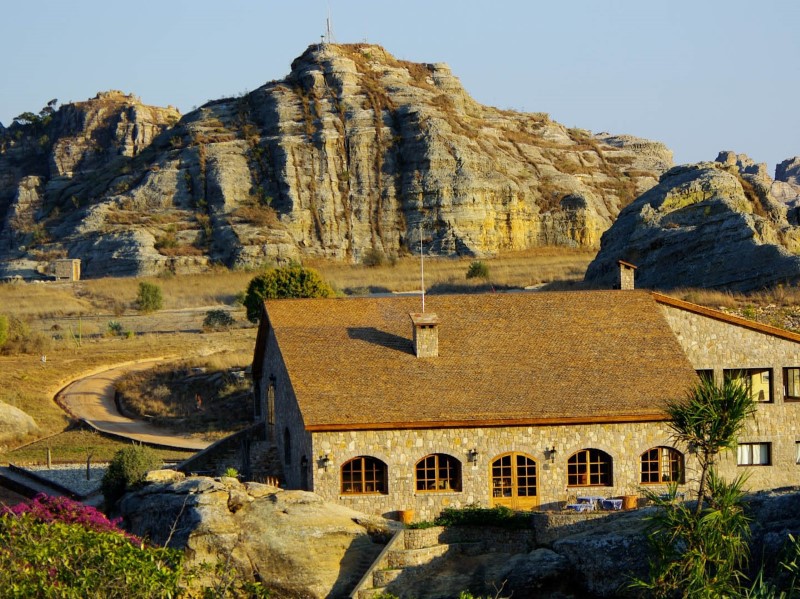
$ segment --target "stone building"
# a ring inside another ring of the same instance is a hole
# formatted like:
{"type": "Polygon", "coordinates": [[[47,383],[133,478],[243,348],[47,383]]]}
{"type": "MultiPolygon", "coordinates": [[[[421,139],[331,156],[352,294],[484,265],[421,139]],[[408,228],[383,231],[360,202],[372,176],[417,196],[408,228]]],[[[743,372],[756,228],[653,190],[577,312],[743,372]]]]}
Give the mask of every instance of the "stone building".
{"type": "Polygon", "coordinates": [[[613,497],[640,493],[642,487],[658,490],[675,481],[685,490],[697,477],[696,459],[672,441],[663,410],[665,402],[682,399],[700,376],[743,377],[760,403],[736,453],[723,458],[721,466],[726,475],[748,470],[752,489],[796,484],[800,476],[800,376],[800,335],[742,319],[656,293],[629,291],[551,292],[428,297],[424,314],[416,297],[267,301],[259,329],[253,367],[257,411],[280,455],[286,486],[312,490],[326,498],[365,512],[387,514],[413,508],[419,518],[433,518],[443,507],[473,504],[519,508],[553,508],[578,495],[613,497]]]}

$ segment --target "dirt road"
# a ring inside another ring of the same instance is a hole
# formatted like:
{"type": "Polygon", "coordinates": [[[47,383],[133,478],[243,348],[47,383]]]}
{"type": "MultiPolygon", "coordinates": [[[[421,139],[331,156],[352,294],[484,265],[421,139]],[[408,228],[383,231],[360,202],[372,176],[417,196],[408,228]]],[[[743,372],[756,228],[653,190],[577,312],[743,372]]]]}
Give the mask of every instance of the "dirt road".
{"type": "Polygon", "coordinates": [[[145,370],[154,366],[164,360],[158,359],[120,365],[93,375],[75,381],[58,393],[57,400],[73,417],[84,421],[93,428],[101,432],[159,446],[182,449],[203,450],[213,442],[195,438],[183,433],[154,426],[147,422],[130,419],[118,413],[114,400],[115,381],[128,372],[145,370]]]}

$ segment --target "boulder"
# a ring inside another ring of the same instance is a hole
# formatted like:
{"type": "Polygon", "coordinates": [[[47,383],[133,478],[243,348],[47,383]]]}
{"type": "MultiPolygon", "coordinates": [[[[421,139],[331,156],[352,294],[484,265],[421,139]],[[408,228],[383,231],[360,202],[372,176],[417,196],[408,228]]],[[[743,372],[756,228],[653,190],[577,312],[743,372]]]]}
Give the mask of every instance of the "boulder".
{"type": "Polygon", "coordinates": [[[26,413],[20,409],[0,401],[0,444],[4,445],[10,443],[19,441],[28,436],[39,432],[39,428],[34,419],[26,413]]]}
{"type": "MultiPolygon", "coordinates": [[[[174,483],[150,484],[124,497],[119,510],[132,533],[186,550],[190,567],[207,562],[234,569],[245,579],[262,581],[275,597],[320,598],[344,595],[352,589],[384,546],[372,540],[376,529],[375,519],[341,506],[324,502],[317,494],[301,491],[284,491],[254,483],[242,484],[232,478],[218,479],[193,477],[174,483]],[[357,522],[368,523],[369,528],[357,522]]],[[[215,575],[211,572],[200,584],[213,584],[215,575]]],[[[389,525],[383,520],[382,528],[384,535],[389,525]]]]}
{"type": "Polygon", "coordinates": [[[724,152],[714,161],[676,167],[663,174],[658,185],[643,194],[621,212],[616,222],[602,237],[600,251],[587,270],[585,280],[596,286],[611,287],[618,283],[618,261],[622,260],[637,265],[636,286],[649,288],[710,287],[744,291],[800,280],[800,230],[797,226],[797,210],[771,195],[773,183],[760,167],[743,155],[724,152]]]}

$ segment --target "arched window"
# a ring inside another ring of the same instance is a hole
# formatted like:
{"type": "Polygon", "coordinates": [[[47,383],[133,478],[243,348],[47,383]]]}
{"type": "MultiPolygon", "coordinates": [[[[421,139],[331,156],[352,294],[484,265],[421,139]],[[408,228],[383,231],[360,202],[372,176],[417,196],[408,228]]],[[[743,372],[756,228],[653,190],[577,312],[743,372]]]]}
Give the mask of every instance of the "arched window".
{"type": "Polygon", "coordinates": [[[641,456],[641,484],[671,483],[669,482],[684,483],[684,458],[682,453],[675,449],[670,447],[655,447],[644,452],[641,456]]]}
{"type": "Polygon", "coordinates": [[[344,463],[341,468],[341,491],[342,495],[363,494],[388,494],[387,474],[388,470],[387,465],[382,461],[376,458],[368,456],[359,456],[344,463]]]}
{"type": "Polygon", "coordinates": [[[568,458],[568,486],[613,486],[613,476],[612,457],[600,450],[588,448],[577,452],[568,458]]]}
{"type": "Polygon", "coordinates": [[[432,454],[420,460],[416,465],[416,491],[432,491],[437,492],[462,491],[461,472],[461,464],[459,460],[446,454],[432,454]]]}
{"type": "Polygon", "coordinates": [[[284,460],[285,464],[289,464],[291,461],[291,442],[290,433],[288,427],[284,431],[284,460]]]}

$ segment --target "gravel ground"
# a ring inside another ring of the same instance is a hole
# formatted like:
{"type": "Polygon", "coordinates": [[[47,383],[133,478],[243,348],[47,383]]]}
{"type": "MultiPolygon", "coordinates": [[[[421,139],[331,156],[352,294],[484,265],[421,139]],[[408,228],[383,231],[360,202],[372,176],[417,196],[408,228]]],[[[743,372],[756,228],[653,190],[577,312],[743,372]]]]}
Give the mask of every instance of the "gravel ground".
{"type": "Polygon", "coordinates": [[[45,466],[30,466],[24,469],[32,472],[41,477],[61,485],[80,495],[86,496],[100,491],[102,479],[107,469],[108,464],[95,465],[90,468],[88,481],[85,464],[69,464],[67,465],[54,465],[49,469],[45,466]]]}

